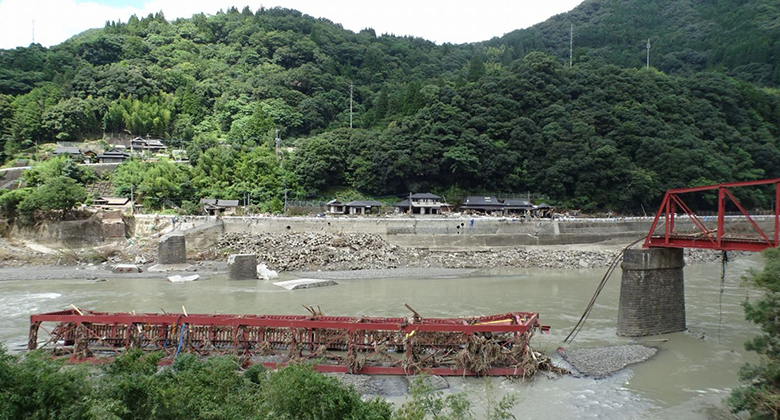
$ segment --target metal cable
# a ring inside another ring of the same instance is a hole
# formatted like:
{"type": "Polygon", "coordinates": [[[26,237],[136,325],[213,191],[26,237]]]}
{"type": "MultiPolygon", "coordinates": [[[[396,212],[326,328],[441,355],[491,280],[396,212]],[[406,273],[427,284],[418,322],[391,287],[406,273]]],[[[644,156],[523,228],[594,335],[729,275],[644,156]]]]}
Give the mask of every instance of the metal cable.
{"type": "Polygon", "coordinates": [[[725,284],[726,268],[728,261],[728,255],[726,250],[722,251],[721,266],[721,278],[719,298],[719,314],[718,337],[718,341],[720,345],[721,339],[722,317],[723,312],[722,309],[722,300],[725,288],[725,284]]]}

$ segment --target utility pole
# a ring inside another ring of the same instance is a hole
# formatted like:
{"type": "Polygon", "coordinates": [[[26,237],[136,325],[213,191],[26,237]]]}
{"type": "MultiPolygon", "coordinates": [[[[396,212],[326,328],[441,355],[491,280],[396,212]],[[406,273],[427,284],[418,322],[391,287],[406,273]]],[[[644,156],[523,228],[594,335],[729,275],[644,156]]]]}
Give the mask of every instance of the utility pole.
{"type": "Polygon", "coordinates": [[[33,18],[32,23],[32,42],[34,45],[35,41],[35,26],[34,28],[35,22],[33,18]]]}
{"type": "Polygon", "coordinates": [[[281,152],[281,139],[279,135],[279,129],[276,129],[276,144],[277,154],[280,164],[280,169],[282,170],[283,180],[284,197],[283,212],[286,216],[286,214],[288,203],[288,193],[286,183],[286,174],[284,170],[282,157],[281,152]]]}
{"type": "Polygon", "coordinates": [[[349,128],[352,129],[353,127],[353,85],[354,84],[350,83],[350,123],[349,128]]]}
{"type": "Polygon", "coordinates": [[[570,68],[572,68],[573,64],[573,24],[571,24],[570,29],[570,68]]]}
{"type": "Polygon", "coordinates": [[[134,194],[134,184],[131,183],[131,214],[134,214],[135,209],[134,194]]]}
{"type": "Polygon", "coordinates": [[[276,153],[277,157],[281,162],[280,148],[280,144],[281,140],[279,136],[279,129],[277,129],[275,130],[276,134],[275,143],[276,149],[276,153]]]}
{"type": "Polygon", "coordinates": [[[646,65],[649,70],[650,60],[650,53],[651,45],[649,37],[646,45],[647,53],[647,63],[646,65]]]}

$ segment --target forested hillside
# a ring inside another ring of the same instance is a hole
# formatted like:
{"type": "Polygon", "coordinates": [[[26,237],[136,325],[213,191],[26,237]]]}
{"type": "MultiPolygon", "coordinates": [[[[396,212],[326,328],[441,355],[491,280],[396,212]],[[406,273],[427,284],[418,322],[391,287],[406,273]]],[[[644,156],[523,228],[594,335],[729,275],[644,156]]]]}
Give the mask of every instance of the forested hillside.
{"type": "MultiPolygon", "coordinates": [[[[663,190],[671,187],[780,176],[780,95],[766,86],[777,85],[777,7],[766,0],[702,2],[691,0],[672,2],[681,11],[672,22],[662,16],[672,12],[666,1],[586,1],[575,10],[529,29],[479,44],[439,46],[418,38],[378,35],[370,28],[354,34],[331,22],[284,9],[234,10],[169,22],[161,14],[109,23],[48,49],[36,45],[0,52],[0,129],[4,161],[37,143],[107,137],[119,133],[158,137],[187,148],[193,166],[134,162],[116,173],[114,183],[122,194],[134,185],[151,208],[167,200],[178,204],[203,197],[240,198],[248,194],[260,203],[279,200],[286,186],[300,197],[319,194],[338,186],[369,195],[402,195],[412,191],[446,192],[450,197],[480,191],[541,193],[564,207],[633,211],[657,203],[663,190]],[[643,69],[645,28],[655,30],[658,69],[643,69]],[[281,168],[273,153],[274,130],[280,130],[285,146],[296,146],[281,168]],[[575,67],[568,68],[568,21],[578,26],[575,67]],[[701,26],[714,30],[697,41],[679,31],[701,26]],[[354,128],[350,130],[350,85],[354,85],[354,128]],[[720,47],[713,37],[723,37],[724,27],[733,41],[720,47]],[[705,55],[704,62],[685,52],[694,49],[705,55]],[[741,10],[728,15],[720,12],[731,5],[741,10]],[[673,67],[671,57],[684,64],[673,67]]],[[[760,194],[749,198],[751,206],[769,205],[760,194]]]]}
{"type": "Polygon", "coordinates": [[[688,75],[692,73],[706,70],[717,71],[764,86],[780,87],[780,3],[774,0],[716,0],[712,1],[692,0],[677,1],[659,0],[587,0],[569,13],[559,15],[528,29],[515,31],[484,44],[493,47],[508,46],[511,58],[521,58],[530,51],[543,51],[569,61],[570,28],[574,25],[574,54],[576,62],[591,61],[628,67],[637,67],[646,62],[646,42],[651,40],[651,65],[667,73],[688,75]]]}

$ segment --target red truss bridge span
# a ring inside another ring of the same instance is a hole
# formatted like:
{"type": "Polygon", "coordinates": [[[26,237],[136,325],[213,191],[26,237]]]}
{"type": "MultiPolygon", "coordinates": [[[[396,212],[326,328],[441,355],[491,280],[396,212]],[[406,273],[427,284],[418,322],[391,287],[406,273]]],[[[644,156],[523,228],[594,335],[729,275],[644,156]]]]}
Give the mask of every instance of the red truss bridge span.
{"type": "Polygon", "coordinates": [[[423,371],[438,375],[489,375],[514,376],[523,375],[535,356],[528,343],[535,330],[550,328],[540,326],[537,313],[517,312],[466,318],[423,318],[417,314],[407,318],[356,317],[275,315],[224,315],[155,313],[137,314],[84,311],[75,308],[70,310],[32,315],[30,321],[28,349],[47,349],[55,355],[68,357],[73,361],[99,361],[120,354],[130,348],[163,352],[163,363],[170,363],[179,353],[190,353],[202,356],[231,354],[238,356],[244,364],[260,363],[271,368],[306,360],[315,361],[318,371],[364,374],[406,375],[423,371]]]}
{"type": "Polygon", "coordinates": [[[780,178],[766,180],[726,183],[699,187],[674,189],[667,191],[657,213],[644,243],[645,248],[665,247],[670,248],[696,248],[729,251],[759,251],[780,245],[780,178]],[[774,201],[771,214],[763,216],[750,216],[731,191],[747,187],[773,189],[774,201]],[[717,214],[712,216],[698,216],[684,200],[696,193],[717,195],[717,214]],[[733,215],[727,215],[727,208],[737,209],[733,215]]]}

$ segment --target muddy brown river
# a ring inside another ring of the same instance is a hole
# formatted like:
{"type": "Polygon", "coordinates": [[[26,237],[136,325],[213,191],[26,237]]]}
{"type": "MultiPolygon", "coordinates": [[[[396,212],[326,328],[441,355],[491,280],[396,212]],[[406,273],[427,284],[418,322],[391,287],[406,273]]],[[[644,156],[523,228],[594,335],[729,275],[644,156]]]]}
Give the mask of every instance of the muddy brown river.
{"type": "MultiPolygon", "coordinates": [[[[617,303],[619,294],[620,272],[616,272],[602,293],[585,327],[572,344],[563,344],[562,340],[576,323],[602,276],[604,269],[580,270],[529,269],[525,270],[481,270],[466,276],[443,278],[404,278],[338,280],[340,285],[326,288],[288,291],[261,280],[230,282],[220,275],[192,283],[172,284],[162,279],[68,280],[3,281],[0,269],[0,340],[12,350],[22,350],[27,338],[28,318],[31,313],[60,310],[74,304],[81,308],[101,311],[180,312],[183,304],[189,313],[240,313],[305,314],[302,304],[320,306],[327,315],[406,316],[405,302],[427,317],[452,317],[518,311],[540,312],[541,323],[552,326],[552,334],[534,336],[534,348],[551,354],[560,346],[577,347],[625,344],[634,340],[616,336],[617,303]]],[[[606,379],[566,377],[552,380],[542,376],[531,382],[494,378],[490,381],[495,393],[516,393],[519,399],[514,411],[517,418],[701,419],[722,418],[725,413],[722,402],[732,387],[738,385],[737,373],[742,363],[757,360],[744,350],[743,342],[757,333],[758,329],[744,320],[740,303],[759,294],[742,286],[739,278],[750,268],[761,268],[761,258],[756,255],[734,259],[728,266],[725,291],[720,302],[719,263],[685,267],[685,284],[688,331],[638,340],[659,348],[659,353],[647,362],[631,366],[606,379]]],[[[467,391],[475,402],[477,415],[485,398],[485,380],[455,378],[449,380],[452,391],[467,391]]]]}

